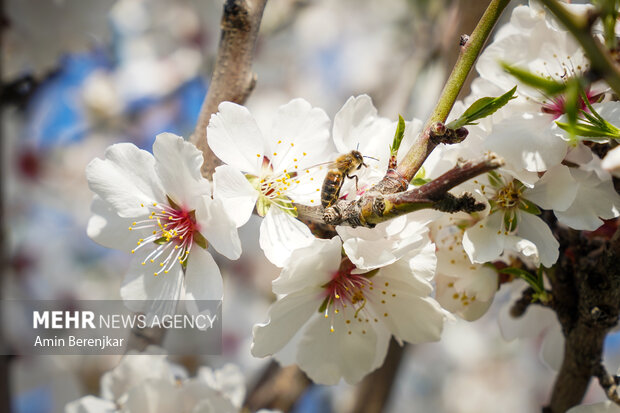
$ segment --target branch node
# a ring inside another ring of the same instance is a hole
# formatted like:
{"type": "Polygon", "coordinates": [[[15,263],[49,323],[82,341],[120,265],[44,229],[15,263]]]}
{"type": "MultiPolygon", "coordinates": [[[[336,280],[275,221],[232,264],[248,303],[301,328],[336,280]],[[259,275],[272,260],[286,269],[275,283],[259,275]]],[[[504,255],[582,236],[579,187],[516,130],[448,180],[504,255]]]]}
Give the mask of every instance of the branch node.
{"type": "Polygon", "coordinates": [[[467,34],[463,34],[460,36],[460,40],[459,43],[460,47],[464,47],[467,43],[469,40],[469,35],[467,34]]]}
{"type": "Polygon", "coordinates": [[[442,143],[447,144],[454,144],[462,142],[466,138],[468,134],[468,130],[466,128],[462,127],[455,129],[447,128],[445,124],[441,122],[436,122],[431,125],[429,133],[430,141],[435,145],[442,143]]]}

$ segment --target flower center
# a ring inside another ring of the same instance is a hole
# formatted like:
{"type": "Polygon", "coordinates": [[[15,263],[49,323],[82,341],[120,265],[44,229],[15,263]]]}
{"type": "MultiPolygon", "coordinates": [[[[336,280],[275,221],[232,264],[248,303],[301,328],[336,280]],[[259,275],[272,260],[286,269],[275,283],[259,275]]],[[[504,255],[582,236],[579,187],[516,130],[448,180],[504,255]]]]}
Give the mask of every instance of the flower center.
{"type": "MultiPolygon", "coordinates": [[[[350,306],[354,311],[354,319],[358,319],[359,314],[364,308],[367,302],[367,296],[370,291],[374,289],[373,282],[368,279],[377,272],[375,271],[362,274],[354,274],[350,273],[357,267],[347,258],[344,258],[341,262],[339,269],[332,275],[332,279],[323,286],[325,298],[319,308],[319,312],[324,313],[324,318],[329,318],[330,312],[333,316],[337,314],[350,306]]],[[[333,321],[331,327],[331,332],[334,332],[333,321]]],[[[346,323],[350,323],[349,319],[346,323]]]]}
{"type": "Polygon", "coordinates": [[[494,198],[494,200],[497,206],[502,209],[512,209],[519,205],[520,197],[521,197],[522,185],[518,184],[514,181],[512,181],[506,185],[498,190],[494,198]]]}
{"type": "MultiPolygon", "coordinates": [[[[566,113],[566,98],[563,94],[550,99],[550,101],[543,102],[541,108],[541,112],[553,115],[553,119],[556,119],[566,113]]],[[[597,101],[600,95],[593,92],[588,89],[585,92],[588,102],[591,103],[597,101]]],[[[578,110],[587,110],[587,106],[585,102],[582,97],[579,97],[578,102],[578,110]]]]}
{"type": "Polygon", "coordinates": [[[140,204],[149,211],[148,217],[143,220],[133,222],[129,229],[130,231],[139,230],[150,230],[150,235],[145,238],[140,238],[137,243],[137,247],[130,252],[134,253],[145,246],[155,247],[147,256],[141,264],[146,265],[147,261],[153,263],[158,262],[160,270],[154,273],[155,277],[163,272],[167,274],[177,261],[185,268],[191,248],[194,243],[206,248],[206,239],[199,233],[195,218],[195,211],[190,211],[177,205],[169,199],[169,205],[160,204],[155,202],[149,205],[140,204]]]}

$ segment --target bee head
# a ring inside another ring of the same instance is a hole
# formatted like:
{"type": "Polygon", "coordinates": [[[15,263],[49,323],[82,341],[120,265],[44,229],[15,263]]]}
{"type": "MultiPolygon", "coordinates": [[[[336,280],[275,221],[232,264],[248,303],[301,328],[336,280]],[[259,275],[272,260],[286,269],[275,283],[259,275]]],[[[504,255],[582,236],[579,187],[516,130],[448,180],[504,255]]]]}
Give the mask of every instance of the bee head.
{"type": "Polygon", "coordinates": [[[354,150],[351,152],[351,156],[355,159],[355,163],[357,163],[357,169],[359,169],[363,166],[365,166],[363,156],[360,151],[354,150]]]}

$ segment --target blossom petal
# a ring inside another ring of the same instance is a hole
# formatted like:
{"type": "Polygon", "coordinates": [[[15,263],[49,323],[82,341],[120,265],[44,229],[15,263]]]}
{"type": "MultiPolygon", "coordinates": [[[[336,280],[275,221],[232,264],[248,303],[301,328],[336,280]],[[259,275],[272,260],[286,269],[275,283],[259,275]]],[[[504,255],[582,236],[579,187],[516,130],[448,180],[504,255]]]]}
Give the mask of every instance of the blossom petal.
{"type": "Polygon", "coordinates": [[[90,189],[111,205],[121,217],[135,217],[144,213],[144,209],[141,205],[163,200],[163,192],[159,179],[155,173],[155,160],[151,154],[143,150],[138,149],[135,145],[127,143],[121,143],[110,146],[106,151],[104,160],[96,159],[90,162],[86,169],[86,174],[90,189]]]}
{"type": "Polygon", "coordinates": [[[279,277],[273,281],[273,292],[277,294],[286,294],[298,290],[313,286],[317,287],[323,285],[330,280],[334,272],[338,271],[342,259],[341,254],[341,242],[339,237],[335,236],[330,240],[318,239],[314,239],[311,244],[306,247],[300,248],[293,251],[290,258],[286,263],[279,277]]]}
{"type": "Polygon", "coordinates": [[[212,115],[207,130],[207,140],[212,151],[225,163],[241,170],[258,176],[266,151],[264,137],[252,115],[245,107],[229,102],[222,102],[218,108],[218,113],[212,115]]]}
{"type": "Polygon", "coordinates": [[[191,143],[178,136],[171,133],[162,133],[157,136],[153,146],[153,153],[156,160],[155,168],[167,196],[180,206],[188,210],[194,210],[202,195],[211,195],[211,186],[208,180],[202,177],[200,170],[203,162],[202,153],[191,143]]]}
{"type": "Polygon", "coordinates": [[[240,170],[228,165],[223,165],[216,168],[213,175],[214,191],[214,198],[220,199],[224,205],[226,211],[237,225],[239,227],[246,223],[249,219],[254,209],[259,193],[250,183],[240,170]]]}
{"type": "Polygon", "coordinates": [[[534,243],[538,250],[538,254],[540,259],[540,263],[546,267],[549,267],[555,263],[559,256],[559,244],[547,224],[540,218],[534,215],[527,213],[518,213],[518,235],[534,243]]]}
{"type": "Polygon", "coordinates": [[[149,251],[137,251],[121,287],[120,294],[124,301],[127,307],[134,311],[160,315],[172,313],[182,293],[182,284],[183,277],[181,265],[175,263],[171,270],[167,274],[163,273],[155,277],[154,272],[161,270],[157,262],[152,263],[145,259],[149,251]],[[141,262],[145,262],[144,266],[141,262]]]}
{"type": "Polygon", "coordinates": [[[195,315],[203,313],[201,304],[195,301],[212,300],[221,300],[223,295],[223,283],[219,268],[209,252],[199,247],[193,249],[188,258],[188,262],[185,274],[185,299],[188,312],[195,315]]]}
{"type": "Polygon", "coordinates": [[[87,232],[88,236],[96,242],[108,248],[130,252],[136,245],[137,240],[144,237],[139,230],[133,230],[129,232],[129,227],[135,219],[131,218],[121,218],[110,204],[106,202],[95,194],[91,206],[92,215],[88,221],[87,232]]]}
{"type": "Polygon", "coordinates": [[[116,406],[114,402],[108,400],[104,400],[93,396],[92,395],[88,395],[72,402],[66,405],[65,409],[65,413],[91,413],[112,412],[116,411],[116,406]]]}
{"type": "Polygon", "coordinates": [[[523,194],[525,198],[533,202],[544,209],[552,209],[558,211],[565,211],[573,202],[577,193],[577,186],[575,181],[572,177],[569,168],[560,164],[548,170],[532,189],[527,189],[523,194]]]}
{"type": "Polygon", "coordinates": [[[268,312],[269,321],[265,323],[255,325],[253,329],[253,342],[251,352],[256,357],[263,357],[275,354],[287,344],[295,334],[319,308],[321,303],[321,290],[317,288],[309,288],[290,294],[280,299],[273,303],[268,312]]]}
{"type": "Polygon", "coordinates": [[[270,148],[268,157],[272,160],[274,173],[279,174],[285,169],[293,170],[296,165],[301,169],[312,166],[329,159],[328,156],[335,151],[329,133],[330,120],[326,113],[320,108],[313,108],[311,104],[303,99],[297,98],[278,108],[269,136],[270,148]]]}
{"type": "Polygon", "coordinates": [[[465,231],[462,244],[471,261],[477,263],[484,263],[498,258],[501,254],[504,248],[503,238],[498,233],[501,227],[501,214],[494,213],[465,231]]]}
{"type": "Polygon", "coordinates": [[[395,127],[389,119],[379,117],[370,97],[366,94],[349,98],[334,118],[333,137],[337,150],[341,153],[346,153],[357,148],[365,155],[372,156],[379,159],[379,165],[387,165],[389,154],[389,146],[394,133],[395,127]]]}
{"type": "Polygon", "coordinates": [[[259,243],[266,256],[275,266],[282,267],[295,249],[302,248],[308,246],[314,238],[308,227],[300,221],[294,218],[277,207],[272,205],[266,215],[260,227],[260,234],[259,243]]]}
{"type": "Polygon", "coordinates": [[[371,371],[374,366],[377,355],[378,339],[377,334],[373,327],[367,324],[357,323],[345,324],[345,316],[344,312],[330,320],[318,315],[310,322],[298,347],[297,361],[300,368],[316,383],[327,385],[337,384],[343,377],[348,384],[355,384],[371,371]],[[331,332],[332,321],[335,332],[331,332]]]}
{"type": "Polygon", "coordinates": [[[208,242],[220,253],[230,259],[234,260],[239,258],[242,250],[240,241],[236,225],[225,211],[222,201],[218,199],[211,199],[205,196],[201,198],[203,202],[197,205],[196,214],[196,220],[199,232],[204,235],[208,242]]]}
{"type": "Polygon", "coordinates": [[[577,183],[577,194],[575,199],[569,208],[564,211],[555,211],[555,214],[559,221],[572,228],[580,230],[588,230],[593,231],[600,227],[603,223],[602,219],[610,219],[618,216],[620,207],[620,198],[614,188],[611,180],[602,180],[597,177],[596,173],[592,172],[587,172],[577,169],[572,169],[571,172],[577,183]]]}
{"type": "Polygon", "coordinates": [[[566,154],[568,147],[566,142],[551,132],[552,119],[549,115],[541,114],[531,114],[527,113],[506,119],[497,124],[485,142],[486,149],[495,152],[504,158],[506,162],[532,172],[539,172],[544,171],[560,163],[566,154]]]}

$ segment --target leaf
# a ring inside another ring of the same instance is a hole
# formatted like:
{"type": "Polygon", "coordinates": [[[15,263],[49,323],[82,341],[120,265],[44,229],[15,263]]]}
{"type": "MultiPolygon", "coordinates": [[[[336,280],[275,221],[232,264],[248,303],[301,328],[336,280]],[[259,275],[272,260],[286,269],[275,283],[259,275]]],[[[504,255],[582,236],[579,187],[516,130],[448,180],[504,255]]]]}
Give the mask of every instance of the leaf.
{"type": "Polygon", "coordinates": [[[432,179],[424,178],[416,178],[414,177],[411,181],[410,183],[415,186],[421,186],[426,184],[432,181],[432,179]]]}
{"type": "Polygon", "coordinates": [[[464,126],[477,124],[473,122],[491,115],[504,106],[511,100],[515,98],[514,94],[516,90],[516,85],[513,89],[498,97],[484,97],[476,101],[457,119],[446,125],[447,128],[452,129],[457,129],[464,126]]]}
{"type": "Polygon", "coordinates": [[[401,143],[403,139],[405,130],[405,122],[402,116],[399,113],[399,118],[397,126],[392,145],[390,147],[390,153],[393,157],[397,156],[398,151],[401,143]]]}
{"type": "Polygon", "coordinates": [[[565,92],[567,84],[557,81],[539,76],[532,73],[527,70],[515,67],[504,62],[500,62],[505,71],[514,77],[522,83],[541,91],[548,96],[552,96],[565,92]]]}

